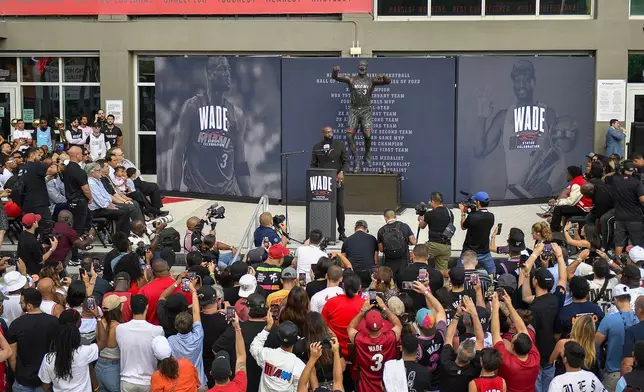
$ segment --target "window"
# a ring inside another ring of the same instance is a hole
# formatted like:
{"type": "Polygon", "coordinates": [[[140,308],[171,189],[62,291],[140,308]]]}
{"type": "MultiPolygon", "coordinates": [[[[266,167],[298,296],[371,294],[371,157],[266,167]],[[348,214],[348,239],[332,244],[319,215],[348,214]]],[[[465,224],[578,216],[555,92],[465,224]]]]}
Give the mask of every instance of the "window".
{"type": "Polygon", "coordinates": [[[644,54],[628,54],[628,83],[644,83],[644,54]]]}
{"type": "Polygon", "coordinates": [[[540,0],[540,15],[591,15],[591,0],[540,0]]]}
{"type": "Polygon", "coordinates": [[[486,15],[535,15],[536,11],[536,2],[533,0],[486,0],[485,11],[486,15]]]}
{"type": "MultiPolygon", "coordinates": [[[[27,110],[32,110],[33,115],[33,119],[37,119],[43,116],[53,123],[53,119],[54,117],[58,118],[60,111],[59,86],[37,86],[23,86],[22,90],[23,106],[22,104],[23,114],[27,110]]],[[[32,123],[27,121],[24,128],[33,129],[32,123]]]]}
{"type": "Polygon", "coordinates": [[[139,162],[138,167],[142,174],[156,174],[156,135],[141,134],[138,136],[139,140],[139,144],[138,148],[139,154],[139,162]]]}
{"type": "Polygon", "coordinates": [[[137,120],[136,124],[137,128],[137,140],[138,145],[136,149],[139,154],[137,163],[140,171],[144,174],[156,174],[156,132],[155,109],[155,68],[154,64],[155,60],[155,56],[138,56],[137,62],[136,79],[136,94],[137,120]]]}
{"type": "Polygon", "coordinates": [[[155,68],[154,61],[155,57],[149,56],[138,56],[138,82],[147,83],[154,83],[155,68]]]}
{"type": "Polygon", "coordinates": [[[63,113],[67,123],[70,123],[73,119],[85,114],[89,117],[88,120],[92,120],[94,115],[101,106],[100,101],[100,86],[63,86],[64,98],[64,108],[63,113]]]}
{"type": "MultiPolygon", "coordinates": [[[[472,17],[527,17],[548,16],[555,19],[559,16],[569,17],[591,17],[595,0],[377,0],[377,6],[378,16],[407,16],[411,17],[417,16],[445,18],[472,17]]],[[[631,0],[636,3],[640,3],[641,14],[644,15],[644,0],[631,0]]]]}
{"type": "Polygon", "coordinates": [[[17,82],[17,58],[13,57],[0,57],[0,82],[17,82]]]}
{"type": "Polygon", "coordinates": [[[630,14],[636,16],[644,16],[644,0],[630,0],[630,14]]]}
{"type": "Polygon", "coordinates": [[[80,83],[85,82],[100,82],[100,74],[99,57],[72,57],[70,58],[63,58],[64,68],[64,76],[63,81],[66,82],[80,83]]]}
{"type": "Polygon", "coordinates": [[[59,58],[55,57],[29,57],[27,58],[22,58],[22,82],[59,82],[60,78],[59,71],[60,69],[59,58]]]}
{"type": "Polygon", "coordinates": [[[142,132],[156,132],[155,121],[155,86],[138,86],[139,98],[139,103],[138,107],[139,113],[139,130],[142,132]]]}

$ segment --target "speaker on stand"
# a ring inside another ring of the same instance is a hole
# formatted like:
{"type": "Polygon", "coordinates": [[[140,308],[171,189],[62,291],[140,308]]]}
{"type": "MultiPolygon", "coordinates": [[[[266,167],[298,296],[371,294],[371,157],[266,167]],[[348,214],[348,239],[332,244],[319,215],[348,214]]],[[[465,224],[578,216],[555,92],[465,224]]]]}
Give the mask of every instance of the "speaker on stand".
{"type": "Polygon", "coordinates": [[[627,148],[628,158],[635,152],[644,153],[644,122],[635,122],[631,123],[629,139],[627,148]]]}

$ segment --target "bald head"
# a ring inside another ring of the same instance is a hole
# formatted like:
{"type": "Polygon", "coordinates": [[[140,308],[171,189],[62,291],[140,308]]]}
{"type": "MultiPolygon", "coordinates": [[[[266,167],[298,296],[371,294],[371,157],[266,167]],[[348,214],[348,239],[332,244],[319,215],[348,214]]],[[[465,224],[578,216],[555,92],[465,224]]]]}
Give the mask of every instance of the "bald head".
{"type": "Polygon", "coordinates": [[[164,276],[168,274],[169,272],[169,267],[167,261],[162,259],[156,259],[151,263],[151,267],[155,277],[164,276]]]}
{"type": "Polygon", "coordinates": [[[635,309],[634,309],[637,314],[644,314],[644,296],[639,296],[636,300],[635,305],[635,309]]]}
{"type": "Polygon", "coordinates": [[[593,184],[589,182],[585,182],[581,187],[581,194],[587,197],[591,196],[594,192],[594,188],[595,188],[594,184],[593,184]]]}
{"type": "Polygon", "coordinates": [[[135,220],[131,222],[131,231],[137,234],[138,235],[142,235],[147,231],[145,223],[141,220],[135,220]]]}
{"type": "Polygon", "coordinates": [[[194,216],[187,220],[187,228],[192,231],[197,225],[198,224],[200,220],[198,217],[194,216]]]}
{"type": "Polygon", "coordinates": [[[52,279],[47,277],[45,277],[38,280],[38,290],[44,298],[47,297],[51,297],[55,291],[54,290],[54,283],[52,279]]]}
{"type": "Polygon", "coordinates": [[[261,214],[259,219],[261,227],[262,226],[271,226],[272,224],[273,219],[271,213],[269,212],[265,212],[261,214]]]}
{"type": "Polygon", "coordinates": [[[82,160],[82,152],[81,148],[77,146],[72,146],[68,151],[68,153],[70,161],[78,163],[82,160]]]}

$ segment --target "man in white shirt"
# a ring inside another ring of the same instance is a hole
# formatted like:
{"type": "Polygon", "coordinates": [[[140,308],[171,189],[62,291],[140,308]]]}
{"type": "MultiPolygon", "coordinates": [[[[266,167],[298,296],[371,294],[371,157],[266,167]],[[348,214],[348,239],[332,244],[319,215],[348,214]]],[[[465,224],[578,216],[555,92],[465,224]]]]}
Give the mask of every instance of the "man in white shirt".
{"type": "Polygon", "coordinates": [[[328,300],[336,296],[344,293],[343,289],[339,286],[343,271],[339,266],[331,265],[327,271],[326,277],[327,283],[327,287],[313,296],[310,302],[310,310],[316,312],[321,313],[324,306],[328,300]]]}
{"type": "Polygon", "coordinates": [[[12,133],[12,141],[14,144],[16,140],[23,140],[23,145],[25,147],[20,150],[26,149],[33,144],[32,133],[29,131],[24,129],[25,125],[24,121],[21,119],[17,119],[16,129],[12,133]]]}
{"type": "Polygon", "coordinates": [[[278,326],[277,333],[280,348],[274,349],[264,347],[266,340],[273,325],[273,320],[270,316],[266,318],[267,324],[263,330],[255,337],[250,347],[250,353],[256,361],[259,367],[264,370],[261,376],[259,390],[265,392],[295,392],[298,386],[300,377],[306,365],[292,352],[293,348],[298,339],[298,330],[296,325],[290,321],[283,322],[278,326]]]}
{"type": "Polygon", "coordinates": [[[116,340],[120,350],[120,360],[121,392],[150,392],[151,375],[157,370],[157,362],[152,349],[152,340],[157,336],[164,336],[163,328],[147,322],[145,317],[148,309],[148,299],[142,295],[132,295],[130,305],[134,318],[129,322],[118,325],[116,329],[116,340]]]}
{"type": "Polygon", "coordinates": [[[101,133],[98,123],[92,124],[92,134],[88,137],[87,142],[89,149],[90,155],[93,161],[106,157],[107,150],[105,142],[104,134],[101,133]]]}
{"type": "Polygon", "coordinates": [[[4,185],[8,179],[12,177],[17,167],[17,162],[15,158],[11,157],[5,161],[4,169],[1,175],[0,176],[0,187],[1,185],[4,189],[4,185]]]}
{"type": "Polygon", "coordinates": [[[302,246],[296,249],[295,256],[291,265],[297,268],[298,277],[302,273],[306,274],[306,279],[307,283],[311,281],[310,271],[312,265],[316,264],[321,257],[329,257],[324,251],[320,250],[319,246],[324,237],[321,231],[317,229],[313,229],[310,233],[307,245],[302,246]]]}
{"type": "Polygon", "coordinates": [[[548,392],[605,392],[606,390],[601,382],[592,372],[581,369],[586,355],[584,348],[578,343],[571,340],[564,345],[564,356],[563,360],[566,371],[564,374],[557,376],[551,381],[548,392]]]}

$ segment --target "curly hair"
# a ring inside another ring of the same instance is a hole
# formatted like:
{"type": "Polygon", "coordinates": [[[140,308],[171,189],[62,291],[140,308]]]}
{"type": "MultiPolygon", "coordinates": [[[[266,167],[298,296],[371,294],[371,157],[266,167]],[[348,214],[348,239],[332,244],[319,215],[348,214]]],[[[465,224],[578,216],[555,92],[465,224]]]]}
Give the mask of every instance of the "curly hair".
{"type": "Polygon", "coordinates": [[[548,223],[546,222],[538,222],[532,225],[532,232],[540,234],[542,241],[552,241],[552,232],[548,223]]]}

